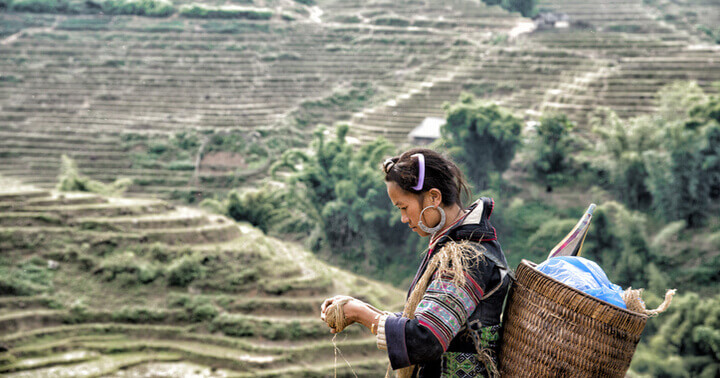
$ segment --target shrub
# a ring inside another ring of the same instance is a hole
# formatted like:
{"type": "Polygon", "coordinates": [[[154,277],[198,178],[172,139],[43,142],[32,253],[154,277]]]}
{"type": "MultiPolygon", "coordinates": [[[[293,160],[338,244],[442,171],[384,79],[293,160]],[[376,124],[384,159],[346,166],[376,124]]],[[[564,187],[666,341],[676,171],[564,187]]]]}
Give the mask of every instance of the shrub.
{"type": "Polygon", "coordinates": [[[55,13],[64,11],[68,6],[68,2],[65,0],[12,0],[12,10],[20,12],[49,13],[55,13]]]}
{"type": "Polygon", "coordinates": [[[185,256],[176,260],[175,260],[167,270],[168,283],[172,286],[186,287],[193,281],[203,276],[204,270],[199,260],[191,256],[185,256]]]}
{"type": "Polygon", "coordinates": [[[399,17],[378,17],[372,21],[373,24],[378,25],[392,26],[405,27],[410,25],[410,21],[399,17]]]}
{"type": "Polygon", "coordinates": [[[132,180],[127,178],[119,179],[111,184],[106,184],[80,175],[76,163],[66,155],[62,155],[61,160],[61,173],[59,177],[59,182],[56,188],[60,191],[76,191],[91,192],[106,195],[118,195],[123,193],[133,184],[132,180]]]}
{"type": "Polygon", "coordinates": [[[141,323],[146,323],[161,322],[165,320],[168,315],[163,311],[156,310],[142,307],[131,308],[127,307],[124,307],[119,310],[112,313],[112,320],[116,322],[141,323]]]}
{"type": "Polygon", "coordinates": [[[191,321],[196,322],[201,322],[211,320],[217,316],[219,312],[213,305],[209,303],[205,303],[196,307],[192,309],[191,314],[191,321]]]}
{"type": "Polygon", "coordinates": [[[247,318],[241,315],[236,315],[224,313],[215,318],[212,322],[210,327],[212,331],[220,331],[229,336],[243,337],[244,336],[255,336],[255,331],[253,325],[247,318]]]}
{"type": "Polygon", "coordinates": [[[148,254],[156,261],[163,263],[170,261],[170,253],[165,245],[161,243],[153,243],[148,249],[148,254]]]}
{"type": "Polygon", "coordinates": [[[267,20],[271,18],[273,14],[272,10],[265,8],[250,8],[234,6],[230,6],[212,7],[195,3],[190,5],[185,5],[180,8],[180,15],[189,18],[211,18],[234,19],[267,20]]]}
{"type": "Polygon", "coordinates": [[[175,12],[171,2],[167,0],[107,0],[102,3],[102,8],[104,13],[112,15],[135,15],[157,17],[167,17],[175,12]]]}
{"type": "Polygon", "coordinates": [[[63,317],[63,322],[67,324],[77,324],[86,322],[90,318],[90,314],[86,306],[80,301],[76,301],[70,308],[67,314],[63,317]]]}
{"type": "Polygon", "coordinates": [[[157,268],[152,266],[148,264],[141,264],[137,272],[137,278],[140,283],[145,284],[151,283],[161,276],[162,269],[157,268]]]}
{"type": "Polygon", "coordinates": [[[263,322],[261,335],[271,340],[297,340],[306,338],[315,335],[321,334],[325,331],[323,324],[304,324],[298,321],[293,321],[289,323],[279,323],[263,322]]]}
{"type": "Polygon", "coordinates": [[[177,171],[193,171],[195,168],[195,164],[192,162],[188,160],[185,160],[181,161],[174,161],[167,165],[167,169],[177,171]]]}
{"type": "Polygon", "coordinates": [[[136,260],[135,254],[131,252],[120,253],[104,259],[100,265],[100,271],[106,281],[114,281],[120,274],[125,273],[132,275],[136,274],[140,270],[136,260]]]}
{"type": "Polygon", "coordinates": [[[14,267],[0,266],[0,295],[14,295],[19,296],[34,295],[46,292],[52,289],[52,271],[47,269],[45,260],[36,257],[14,267]]]}

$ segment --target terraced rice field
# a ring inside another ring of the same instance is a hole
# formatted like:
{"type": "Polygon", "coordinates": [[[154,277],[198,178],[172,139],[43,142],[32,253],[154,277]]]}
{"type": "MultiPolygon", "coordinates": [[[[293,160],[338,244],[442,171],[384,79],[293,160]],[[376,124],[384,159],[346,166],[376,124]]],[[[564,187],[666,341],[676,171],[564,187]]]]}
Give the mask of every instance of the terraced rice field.
{"type": "MultiPolygon", "coordinates": [[[[278,2],[299,17],[293,21],[200,20],[175,17],[169,19],[119,16],[0,13],[0,24],[18,32],[4,38],[0,50],[1,77],[0,86],[0,171],[44,188],[54,187],[62,153],[75,159],[82,174],[107,183],[121,176],[135,179],[130,194],[150,194],[173,199],[220,194],[261,177],[271,161],[270,155],[251,167],[229,162],[210,173],[190,164],[202,156],[199,151],[179,171],[163,165],[138,165],[123,138],[132,133],[160,138],[190,130],[232,130],[250,135],[271,133],[306,137],[317,122],[349,121],[352,135],[365,142],[381,135],[398,144],[407,143],[407,134],[426,117],[444,117],[443,103],[456,100],[463,90],[511,108],[529,120],[546,111],[565,112],[584,130],[593,111],[606,106],[625,118],[654,111],[657,90],[677,80],[695,80],[708,92],[714,92],[713,82],[720,80],[720,50],[695,32],[667,20],[661,8],[638,1],[541,0],[539,10],[567,13],[571,27],[533,30],[531,21],[497,8],[463,0],[414,2],[322,0],[312,7],[278,2]],[[356,99],[348,95],[350,88],[366,88],[356,99]]],[[[245,144],[255,143],[249,136],[245,144]]]]}
{"type": "MultiPolygon", "coordinates": [[[[228,186],[220,180],[192,173],[135,166],[121,140],[125,133],[168,134],[187,130],[222,129],[251,132],[292,127],[295,113],[304,103],[326,99],[356,83],[368,85],[374,95],[366,103],[381,102],[406,88],[442,74],[458,60],[474,54],[495,30],[510,30],[520,19],[501,10],[463,1],[394,3],[384,1],[362,2],[320,1],[314,8],[287,1],[279,4],[297,15],[296,21],[252,21],[88,15],[46,15],[0,12],[0,25],[15,33],[5,37],[0,46],[1,75],[0,86],[0,134],[4,137],[0,146],[1,171],[48,189],[54,185],[61,153],[73,157],[84,174],[107,183],[117,177],[130,177],[141,183],[130,188],[132,193],[155,193],[167,197],[172,195],[172,187],[184,186],[184,192],[227,190],[228,186]],[[395,19],[410,23],[408,27],[386,22],[395,19]]],[[[352,113],[341,109],[310,121],[330,123],[350,118],[352,113]]],[[[236,174],[235,167],[228,167],[222,174],[236,174]]],[[[309,130],[290,130],[290,134],[309,130]]]]}
{"type": "MultiPolygon", "coordinates": [[[[318,316],[320,303],[327,296],[348,292],[389,310],[397,310],[404,297],[398,290],[325,265],[297,246],[266,237],[260,231],[219,216],[153,199],[109,198],[86,193],[58,193],[0,178],[0,247],[3,251],[2,291],[0,295],[0,374],[7,377],[92,376],[117,377],[163,376],[244,377],[271,377],[329,375],[335,371],[334,349],[329,332],[318,316]],[[181,261],[194,261],[199,269],[192,281],[178,285],[175,267],[181,261]],[[33,274],[34,286],[27,284],[26,274],[33,274]]],[[[352,368],[340,357],[336,369],[341,376],[377,376],[383,373],[388,359],[376,348],[374,337],[360,326],[353,326],[338,338],[338,346],[352,368]]]]}
{"type": "Polygon", "coordinates": [[[600,107],[610,108],[625,118],[656,111],[656,94],[659,89],[676,81],[697,81],[707,92],[715,92],[712,83],[720,80],[720,48],[698,40],[694,35],[662,20],[659,11],[644,4],[641,0],[610,2],[599,2],[576,0],[540,0],[540,11],[566,13],[571,19],[571,28],[540,29],[523,34],[507,43],[488,48],[448,69],[446,73],[408,90],[383,104],[356,114],[350,121],[362,140],[369,140],[380,134],[398,143],[406,142],[406,134],[426,117],[443,117],[442,103],[457,100],[460,91],[469,91],[509,107],[531,119],[546,111],[565,112],[583,128],[587,125],[589,116],[600,107]]]}

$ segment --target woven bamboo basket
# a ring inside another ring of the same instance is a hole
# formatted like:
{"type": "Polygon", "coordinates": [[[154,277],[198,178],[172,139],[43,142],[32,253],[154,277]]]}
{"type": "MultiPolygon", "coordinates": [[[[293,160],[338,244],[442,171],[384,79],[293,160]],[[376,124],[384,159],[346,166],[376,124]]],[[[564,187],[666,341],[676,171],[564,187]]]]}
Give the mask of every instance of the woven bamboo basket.
{"type": "Polygon", "coordinates": [[[516,282],[513,283],[504,314],[504,330],[499,360],[501,377],[624,377],[647,321],[647,316],[617,307],[566,285],[538,271],[533,263],[523,259],[516,272],[516,282]]]}

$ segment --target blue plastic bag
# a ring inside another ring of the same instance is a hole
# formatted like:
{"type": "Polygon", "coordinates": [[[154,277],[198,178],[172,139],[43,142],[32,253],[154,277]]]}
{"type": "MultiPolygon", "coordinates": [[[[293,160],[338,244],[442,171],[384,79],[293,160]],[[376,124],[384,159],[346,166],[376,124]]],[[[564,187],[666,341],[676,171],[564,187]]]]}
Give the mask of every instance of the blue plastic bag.
{"type": "Polygon", "coordinates": [[[622,308],[627,309],[621,295],[624,290],[618,285],[611,283],[602,269],[594,262],[584,258],[576,256],[562,256],[548,259],[536,267],[539,271],[565,284],[597,298],[622,308]]]}

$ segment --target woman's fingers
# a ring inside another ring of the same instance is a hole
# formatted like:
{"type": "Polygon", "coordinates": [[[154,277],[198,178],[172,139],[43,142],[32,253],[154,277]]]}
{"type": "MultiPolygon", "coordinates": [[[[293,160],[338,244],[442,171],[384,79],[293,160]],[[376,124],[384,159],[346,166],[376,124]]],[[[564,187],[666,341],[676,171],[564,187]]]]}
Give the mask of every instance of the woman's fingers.
{"type": "Polygon", "coordinates": [[[324,301],[321,306],[321,313],[324,314],[329,306],[335,301],[337,297],[331,297],[333,298],[329,298],[324,301]]]}

